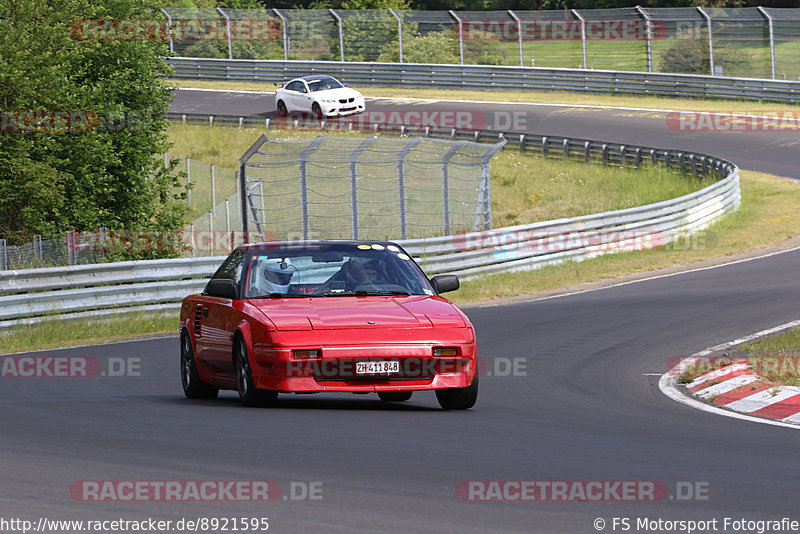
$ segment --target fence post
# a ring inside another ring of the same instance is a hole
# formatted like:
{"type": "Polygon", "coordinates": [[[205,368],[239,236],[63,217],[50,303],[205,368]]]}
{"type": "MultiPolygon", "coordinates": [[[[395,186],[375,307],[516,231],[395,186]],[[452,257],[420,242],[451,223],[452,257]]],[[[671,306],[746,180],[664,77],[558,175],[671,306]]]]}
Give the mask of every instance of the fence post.
{"type": "Polygon", "coordinates": [[[225,230],[226,236],[229,236],[229,250],[233,250],[233,235],[230,229],[230,220],[229,205],[229,201],[226,197],[224,204],[225,204],[225,230]]]}
{"type": "Polygon", "coordinates": [[[715,67],[713,47],[713,42],[712,21],[710,16],[705,12],[703,8],[698,6],[696,9],[706,21],[707,26],[709,53],[711,76],[715,76],[715,67]]]}
{"type": "Polygon", "coordinates": [[[339,36],[340,56],[340,61],[343,62],[345,61],[343,41],[343,24],[342,19],[334,9],[330,8],[329,11],[334,17],[337,21],[338,25],[339,36]]]}
{"type": "Polygon", "coordinates": [[[75,265],[76,261],[75,254],[76,243],[75,242],[75,230],[67,232],[66,242],[67,248],[67,255],[68,265],[71,266],[75,265]]]}
{"type": "Polygon", "coordinates": [[[776,79],[775,49],[774,42],[774,33],[773,18],[767,12],[763,7],[758,6],[757,8],[760,13],[765,17],[768,23],[768,28],[769,34],[771,65],[771,70],[772,80],[776,79]]]}
{"type": "Polygon", "coordinates": [[[421,142],[422,138],[418,137],[413,139],[398,153],[397,160],[398,195],[398,206],[400,221],[401,239],[407,239],[407,226],[405,184],[404,161],[406,156],[421,142]]]}
{"type": "Polygon", "coordinates": [[[174,45],[172,25],[172,19],[169,13],[165,9],[161,8],[161,12],[166,16],[169,28],[169,52],[171,57],[174,53],[174,45]]]}
{"type": "Polygon", "coordinates": [[[520,66],[523,67],[524,65],[523,42],[522,29],[522,24],[521,20],[512,10],[508,10],[508,14],[517,22],[518,28],[518,34],[519,56],[520,66]]]}
{"type": "Polygon", "coordinates": [[[216,7],[217,11],[225,18],[226,22],[227,43],[228,47],[228,58],[233,60],[232,49],[232,42],[231,35],[230,20],[227,14],[220,7],[216,7]]]}
{"type": "Polygon", "coordinates": [[[585,19],[574,9],[570,10],[574,16],[580,21],[581,26],[581,30],[583,62],[583,68],[588,69],[587,49],[586,44],[586,26],[585,19]]]}
{"type": "Polygon", "coordinates": [[[443,227],[444,235],[450,235],[450,215],[449,192],[449,183],[448,168],[450,159],[467,143],[462,141],[454,144],[454,146],[442,157],[442,182],[443,216],[443,227]]]}
{"type": "Polygon", "coordinates": [[[464,66],[464,55],[463,32],[463,24],[462,20],[453,10],[449,10],[449,14],[456,20],[458,28],[459,46],[460,64],[464,66]]]}
{"type": "Polygon", "coordinates": [[[6,239],[0,239],[0,270],[8,270],[7,249],[7,243],[6,239]]]}
{"type": "Polygon", "coordinates": [[[33,236],[33,243],[34,257],[40,262],[44,261],[43,260],[42,236],[37,234],[33,236]]]}
{"type": "Polygon", "coordinates": [[[211,163],[210,167],[211,177],[211,183],[212,203],[212,210],[216,205],[215,180],[215,165],[211,163]]]}
{"type": "Polygon", "coordinates": [[[210,255],[212,255],[216,249],[215,237],[213,221],[213,211],[209,210],[208,214],[209,220],[209,233],[211,249],[210,250],[210,255]]]}
{"type": "Polygon", "coordinates": [[[359,239],[358,216],[357,174],[356,169],[358,158],[369,146],[375,139],[373,136],[365,139],[350,155],[349,169],[351,206],[352,234],[353,239],[359,239]]]}
{"type": "Polygon", "coordinates": [[[646,58],[647,68],[648,72],[652,72],[652,68],[653,64],[652,59],[652,26],[651,19],[647,13],[639,6],[635,6],[636,11],[643,17],[645,21],[646,35],[646,58]]]}
{"type": "MultiPolygon", "coordinates": [[[[187,181],[187,185],[191,185],[190,162],[190,158],[186,156],[186,163],[187,181]]],[[[191,206],[191,189],[189,186],[187,193],[188,205],[191,206]]]]}
{"type": "Polygon", "coordinates": [[[195,257],[195,236],[194,223],[190,223],[190,241],[191,257],[195,257]]]}
{"type": "Polygon", "coordinates": [[[274,8],[271,10],[281,19],[282,27],[283,50],[284,54],[284,61],[288,61],[288,45],[289,45],[287,29],[287,22],[286,18],[282,15],[278,9],[274,8]]]}
{"type": "Polygon", "coordinates": [[[390,8],[389,11],[396,19],[398,24],[398,34],[399,56],[399,62],[402,63],[404,62],[403,49],[402,23],[402,20],[393,9],[390,8]]]}
{"type": "Polygon", "coordinates": [[[306,166],[309,157],[327,137],[321,135],[314,139],[301,153],[299,157],[300,190],[301,212],[301,223],[303,240],[309,240],[309,223],[307,179],[306,166]]]}

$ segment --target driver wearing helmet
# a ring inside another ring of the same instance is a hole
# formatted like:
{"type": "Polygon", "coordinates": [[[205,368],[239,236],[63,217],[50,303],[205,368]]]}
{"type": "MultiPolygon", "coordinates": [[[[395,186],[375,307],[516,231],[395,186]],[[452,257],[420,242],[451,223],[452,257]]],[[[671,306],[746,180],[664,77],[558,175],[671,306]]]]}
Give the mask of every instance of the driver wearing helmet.
{"type": "Polygon", "coordinates": [[[262,269],[263,277],[262,283],[267,293],[288,293],[290,282],[293,275],[296,271],[289,258],[283,259],[278,258],[265,261],[262,269]]]}

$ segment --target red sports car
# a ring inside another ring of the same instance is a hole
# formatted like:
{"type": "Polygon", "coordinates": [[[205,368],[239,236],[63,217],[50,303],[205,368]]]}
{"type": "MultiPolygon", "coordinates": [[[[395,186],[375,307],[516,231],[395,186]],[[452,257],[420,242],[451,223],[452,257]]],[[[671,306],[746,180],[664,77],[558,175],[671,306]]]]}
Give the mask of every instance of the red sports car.
{"type": "Polygon", "coordinates": [[[267,405],[277,398],[278,393],[343,392],[363,393],[376,392],[383,401],[408,401],[414,391],[433,390],[443,409],[470,409],[477,400],[476,343],[474,328],[466,316],[439,293],[457,289],[460,283],[455,275],[438,275],[429,280],[410,256],[399,245],[389,242],[355,241],[308,241],[298,242],[245,244],[233,251],[214,274],[203,292],[184,298],[180,317],[181,377],[185,395],[190,398],[216,398],[219,389],[237,390],[244,405],[267,405]]]}

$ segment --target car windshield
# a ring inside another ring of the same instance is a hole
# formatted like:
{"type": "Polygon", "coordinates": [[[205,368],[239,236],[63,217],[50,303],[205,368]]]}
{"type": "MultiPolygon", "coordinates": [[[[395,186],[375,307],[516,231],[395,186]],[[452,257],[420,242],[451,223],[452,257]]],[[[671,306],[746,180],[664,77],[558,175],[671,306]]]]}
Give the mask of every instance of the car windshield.
{"type": "Polygon", "coordinates": [[[340,88],[344,87],[341,83],[336,80],[332,78],[325,78],[327,79],[322,79],[310,81],[307,82],[310,91],[313,92],[321,91],[340,88]]]}
{"type": "Polygon", "coordinates": [[[383,243],[355,243],[347,244],[326,243],[318,245],[265,245],[256,247],[252,252],[245,272],[246,288],[246,298],[328,297],[433,295],[434,291],[424,274],[408,255],[399,246],[383,243]]]}

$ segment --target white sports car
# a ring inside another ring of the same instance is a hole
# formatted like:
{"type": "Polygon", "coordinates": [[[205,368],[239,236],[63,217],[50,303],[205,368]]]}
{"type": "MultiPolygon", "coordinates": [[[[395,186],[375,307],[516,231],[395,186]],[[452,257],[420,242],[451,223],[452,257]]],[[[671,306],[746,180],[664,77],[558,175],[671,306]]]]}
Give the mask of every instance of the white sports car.
{"type": "Polygon", "coordinates": [[[364,97],[356,90],[346,87],[333,77],[322,75],[315,75],[293,79],[283,87],[276,90],[275,99],[278,115],[285,115],[290,111],[311,112],[316,118],[343,116],[358,113],[365,111],[364,97]]]}

